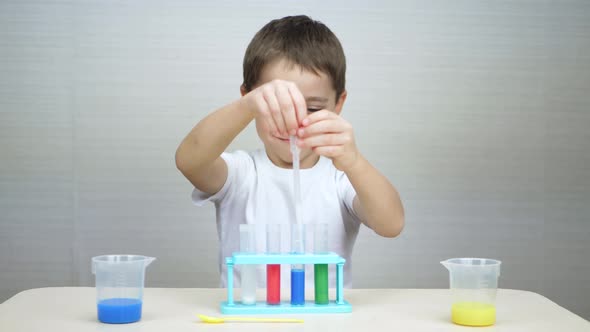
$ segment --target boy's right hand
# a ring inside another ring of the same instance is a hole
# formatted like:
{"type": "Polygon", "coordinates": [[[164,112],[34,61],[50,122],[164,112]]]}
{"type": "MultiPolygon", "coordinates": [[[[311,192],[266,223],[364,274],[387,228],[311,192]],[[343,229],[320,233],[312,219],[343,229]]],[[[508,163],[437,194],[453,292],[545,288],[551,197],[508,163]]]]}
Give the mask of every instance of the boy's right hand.
{"type": "Polygon", "coordinates": [[[249,112],[252,112],[253,116],[258,118],[266,122],[272,135],[285,137],[291,135],[295,135],[296,131],[300,126],[307,113],[307,109],[305,99],[295,83],[289,81],[277,80],[273,80],[260,86],[246,94],[243,99],[249,112]]]}

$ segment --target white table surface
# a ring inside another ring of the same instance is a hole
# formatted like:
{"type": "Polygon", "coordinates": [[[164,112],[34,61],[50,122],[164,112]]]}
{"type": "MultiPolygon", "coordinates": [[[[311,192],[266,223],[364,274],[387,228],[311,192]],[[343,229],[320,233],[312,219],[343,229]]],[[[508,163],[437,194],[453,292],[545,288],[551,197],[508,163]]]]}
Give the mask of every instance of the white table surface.
{"type": "Polygon", "coordinates": [[[561,331],[565,332],[590,331],[590,322],[580,317],[542,296],[533,292],[499,289],[497,300],[497,321],[495,326],[483,328],[472,328],[455,325],[450,322],[450,291],[440,289],[346,289],[344,298],[352,304],[354,312],[347,314],[324,314],[272,315],[268,317],[291,317],[302,318],[306,321],[302,324],[274,323],[241,323],[207,324],[201,323],[196,316],[197,313],[220,317],[219,304],[227,295],[224,289],[145,288],[142,321],[132,324],[114,325],[98,323],[97,319],[94,287],[67,287],[62,288],[41,288],[24,291],[0,304],[0,332],[37,331],[83,332],[88,331],[178,331],[290,331],[321,331],[325,332],[348,331],[485,331],[561,331]]]}

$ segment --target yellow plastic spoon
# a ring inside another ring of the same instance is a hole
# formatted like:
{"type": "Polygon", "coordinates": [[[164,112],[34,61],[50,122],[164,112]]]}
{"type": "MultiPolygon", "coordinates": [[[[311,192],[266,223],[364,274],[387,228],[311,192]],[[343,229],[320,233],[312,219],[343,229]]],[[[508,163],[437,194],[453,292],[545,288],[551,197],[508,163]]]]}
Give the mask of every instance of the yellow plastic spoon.
{"type": "Polygon", "coordinates": [[[229,322],[266,322],[273,323],[271,322],[280,323],[302,323],[305,321],[301,319],[277,318],[266,318],[244,317],[213,317],[199,314],[198,317],[205,323],[211,323],[213,324],[229,322]]]}

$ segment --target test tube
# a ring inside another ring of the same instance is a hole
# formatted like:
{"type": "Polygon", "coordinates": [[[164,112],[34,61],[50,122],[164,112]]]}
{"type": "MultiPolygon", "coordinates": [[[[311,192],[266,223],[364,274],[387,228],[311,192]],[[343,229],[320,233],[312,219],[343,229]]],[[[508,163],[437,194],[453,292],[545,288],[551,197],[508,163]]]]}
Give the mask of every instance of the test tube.
{"type": "MultiPolygon", "coordinates": [[[[272,305],[280,304],[280,286],[281,264],[267,264],[267,304],[272,305]]],[[[267,254],[281,254],[281,224],[267,224],[266,234],[267,236],[267,254]]]]}
{"type": "MultiPolygon", "coordinates": [[[[294,264],[291,268],[291,305],[305,305],[305,274],[304,265],[300,264],[294,264]]],[[[291,231],[291,250],[293,254],[304,254],[305,242],[305,227],[302,223],[292,224],[291,231]]]]}
{"type": "MultiPolygon", "coordinates": [[[[315,304],[329,304],[328,287],[328,264],[314,264],[314,286],[315,304]]],[[[319,223],[314,225],[314,254],[323,254],[328,253],[328,223],[319,223]]]]}
{"type": "MultiPolygon", "coordinates": [[[[245,264],[241,266],[241,295],[242,303],[248,305],[256,304],[256,291],[257,285],[256,274],[256,265],[245,264]]],[[[256,229],[254,224],[239,224],[240,238],[240,252],[244,254],[256,254],[256,229]]]]}

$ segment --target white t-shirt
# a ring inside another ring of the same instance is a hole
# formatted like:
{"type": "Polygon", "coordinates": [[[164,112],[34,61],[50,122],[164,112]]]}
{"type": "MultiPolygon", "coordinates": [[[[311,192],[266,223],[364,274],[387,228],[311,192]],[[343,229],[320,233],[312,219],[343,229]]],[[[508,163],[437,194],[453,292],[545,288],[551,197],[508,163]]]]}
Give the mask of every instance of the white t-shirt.
{"type": "MultiPolygon", "coordinates": [[[[251,153],[240,151],[222,154],[228,169],[227,179],[221,190],[212,196],[195,188],[192,194],[194,204],[200,206],[210,201],[215,203],[218,236],[220,244],[219,257],[219,268],[221,276],[221,287],[226,287],[227,281],[225,258],[240,250],[239,224],[267,224],[272,223],[285,224],[282,228],[282,252],[290,252],[289,224],[295,224],[293,193],[293,170],[281,168],[272,163],[263,149],[251,153]]],[[[360,222],[353,209],[353,200],[356,194],[346,175],[334,167],[330,159],[321,157],[312,168],[300,170],[302,205],[302,221],[306,226],[306,248],[310,248],[313,237],[311,224],[320,223],[328,223],[328,249],[347,259],[344,268],[344,287],[351,287],[352,250],[359,230],[360,222]]],[[[266,249],[266,234],[263,227],[257,227],[256,238],[257,252],[263,253],[266,249]]],[[[283,265],[281,272],[281,285],[286,288],[290,283],[290,270],[288,265],[283,265]]],[[[258,266],[258,287],[265,287],[266,271],[264,266],[258,266]]],[[[313,285],[313,266],[306,266],[306,285],[313,285]]],[[[329,265],[329,287],[335,287],[335,265],[329,265]]],[[[240,286],[240,265],[234,267],[234,280],[236,288],[240,286]]]]}

